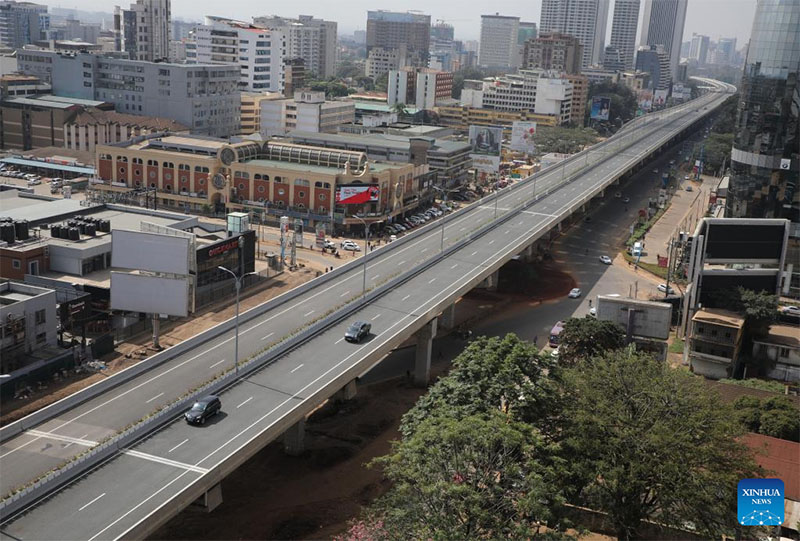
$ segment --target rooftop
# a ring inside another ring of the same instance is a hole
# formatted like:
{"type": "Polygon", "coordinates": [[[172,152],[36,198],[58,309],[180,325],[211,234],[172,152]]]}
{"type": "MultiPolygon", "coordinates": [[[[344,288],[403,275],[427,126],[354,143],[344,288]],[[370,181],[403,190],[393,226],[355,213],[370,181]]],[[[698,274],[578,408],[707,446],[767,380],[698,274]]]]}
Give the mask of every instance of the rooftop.
{"type": "MultiPolygon", "coordinates": [[[[296,163],[286,161],[259,159],[246,161],[246,163],[265,167],[285,169],[294,171],[313,172],[330,174],[336,171],[342,171],[342,168],[296,163]]],[[[398,166],[397,164],[369,161],[369,171],[378,172],[394,168],[398,166]]]]}
{"type": "MultiPolygon", "coordinates": [[[[403,151],[408,151],[410,147],[410,138],[424,136],[424,133],[417,133],[411,132],[406,135],[373,134],[365,135],[338,133],[334,134],[302,131],[297,130],[289,133],[289,138],[305,139],[313,141],[324,141],[334,144],[340,144],[358,146],[391,148],[403,151]]],[[[470,147],[469,143],[442,139],[433,139],[432,151],[441,150],[446,152],[463,150],[470,147]]],[[[440,130],[442,127],[421,127],[434,129],[425,131],[440,130]]]]}
{"type": "Polygon", "coordinates": [[[785,489],[785,498],[800,502],[800,443],[794,442],[753,433],[748,433],[742,438],[744,443],[756,452],[754,457],[756,462],[765,469],[774,472],[770,477],[773,475],[783,480],[785,489]]]}
{"type": "Polygon", "coordinates": [[[107,124],[113,123],[161,131],[173,131],[178,132],[189,131],[189,128],[171,119],[157,117],[127,114],[114,111],[105,111],[93,107],[89,107],[78,113],[70,123],[80,126],[87,126],[107,124]]]}
{"type": "Polygon", "coordinates": [[[744,318],[740,315],[731,311],[719,309],[699,309],[692,318],[692,321],[709,323],[739,329],[744,325],[744,318]]]}
{"type": "Polygon", "coordinates": [[[8,281],[5,281],[0,284],[0,305],[4,306],[25,301],[38,296],[49,293],[51,290],[20,283],[8,281]]]}
{"type": "Polygon", "coordinates": [[[800,349],[800,328],[795,326],[779,324],[775,324],[770,326],[767,338],[763,339],[755,339],[756,342],[774,344],[794,349],[800,349]]]}

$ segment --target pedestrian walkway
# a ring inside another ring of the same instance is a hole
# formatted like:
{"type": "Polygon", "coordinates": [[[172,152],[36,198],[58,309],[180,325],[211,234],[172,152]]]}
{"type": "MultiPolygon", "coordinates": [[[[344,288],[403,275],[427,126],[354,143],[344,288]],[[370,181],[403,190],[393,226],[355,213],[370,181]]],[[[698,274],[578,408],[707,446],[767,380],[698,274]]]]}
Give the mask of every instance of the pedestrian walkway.
{"type": "Polygon", "coordinates": [[[720,181],[712,176],[703,175],[702,182],[697,182],[681,179],[677,190],[672,198],[671,205],[667,210],[652,227],[645,237],[645,252],[641,259],[645,263],[658,264],[658,256],[667,257],[669,252],[669,243],[672,238],[677,236],[680,231],[692,232],[695,228],[698,221],[704,217],[708,202],[711,189],[720,181]],[[686,191],[687,186],[692,186],[692,191],[686,191]]]}

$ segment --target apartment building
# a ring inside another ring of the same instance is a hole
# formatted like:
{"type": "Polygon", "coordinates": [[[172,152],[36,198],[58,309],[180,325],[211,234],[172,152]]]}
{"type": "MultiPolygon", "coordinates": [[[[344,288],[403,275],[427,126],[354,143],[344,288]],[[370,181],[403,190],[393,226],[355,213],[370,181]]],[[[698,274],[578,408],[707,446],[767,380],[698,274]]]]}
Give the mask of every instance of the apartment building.
{"type": "Polygon", "coordinates": [[[286,37],[286,55],[290,58],[302,58],[307,72],[311,73],[320,78],[326,78],[335,75],[337,35],[337,23],[333,21],[326,21],[306,15],[301,15],[295,19],[286,18],[275,16],[254,18],[254,25],[282,31],[286,37]]]}
{"type": "Polygon", "coordinates": [[[430,109],[443,102],[452,99],[453,73],[424,68],[412,68],[408,67],[398,70],[391,70],[387,79],[388,105],[398,104],[415,105],[417,109],[430,109]]]}
{"type": "Polygon", "coordinates": [[[693,372],[714,379],[723,379],[732,376],[738,361],[742,343],[744,324],[744,318],[738,314],[720,309],[698,309],[692,318],[692,324],[689,345],[689,361],[693,372]]]}
{"type": "Polygon", "coordinates": [[[572,74],[580,73],[583,51],[583,47],[578,39],[573,36],[554,32],[544,32],[536,38],[526,41],[524,45],[523,58],[521,69],[557,70],[572,74]]]}
{"type": "Polygon", "coordinates": [[[585,116],[585,112],[587,108],[589,87],[589,79],[585,75],[563,74],[562,77],[568,80],[572,85],[571,119],[571,123],[578,126],[584,126],[585,116]]]}
{"type": "Polygon", "coordinates": [[[249,92],[259,91],[282,92],[285,78],[284,61],[287,57],[286,51],[287,39],[285,32],[279,29],[270,29],[248,23],[220,17],[206,16],[204,25],[198,25],[195,29],[195,40],[196,46],[194,61],[200,64],[237,64],[240,68],[240,89],[249,92]]]}
{"type": "Polygon", "coordinates": [[[335,133],[339,126],[355,122],[355,103],[351,101],[336,100],[330,101],[325,99],[325,93],[321,91],[314,91],[302,90],[295,92],[294,98],[288,99],[264,100],[260,102],[261,115],[260,122],[260,132],[262,136],[267,137],[278,135],[283,135],[294,130],[317,132],[335,133]]]}
{"type": "Polygon", "coordinates": [[[670,57],[661,45],[654,45],[639,48],[636,59],[636,71],[647,72],[650,77],[650,87],[654,90],[667,90],[671,88],[672,80],[670,68],[670,57]]]}
{"type": "Polygon", "coordinates": [[[382,75],[392,70],[397,70],[408,65],[405,45],[400,45],[393,48],[374,47],[369,50],[365,65],[365,75],[375,80],[382,75]]]}
{"type": "Polygon", "coordinates": [[[116,5],[114,13],[114,29],[117,36],[118,50],[128,53],[130,59],[146,61],[169,60],[169,46],[171,31],[171,0],[137,0],[129,9],[125,10],[116,5]]]}
{"type": "Polygon", "coordinates": [[[259,133],[261,129],[261,103],[266,100],[279,100],[284,98],[283,94],[275,92],[240,92],[241,107],[240,120],[241,125],[240,132],[243,134],[259,133]]]}
{"type": "MultiPolygon", "coordinates": [[[[417,67],[427,67],[428,63],[430,46],[430,16],[418,13],[377,10],[378,11],[368,11],[366,43],[368,55],[375,48],[381,48],[385,50],[404,48],[408,64],[417,67]]],[[[407,64],[401,64],[392,69],[396,69],[407,64]]]]}
{"type": "Polygon", "coordinates": [[[9,374],[35,360],[28,355],[46,346],[55,346],[57,342],[56,292],[54,290],[31,286],[23,283],[4,281],[0,284],[0,373],[9,374]]]}
{"type": "Polygon", "coordinates": [[[49,27],[49,18],[47,6],[28,2],[17,2],[13,0],[2,0],[0,4],[0,45],[11,48],[19,48],[45,37],[45,32],[49,27]]]}
{"type": "Polygon", "coordinates": [[[464,132],[468,131],[470,125],[487,126],[499,126],[510,130],[515,121],[532,121],[541,126],[557,126],[563,123],[561,118],[555,115],[538,114],[530,110],[504,111],[480,108],[462,105],[445,105],[436,108],[439,118],[439,124],[464,132]]]}
{"type": "Polygon", "coordinates": [[[47,51],[18,51],[19,71],[37,76],[44,82],[51,84],[54,95],[113,103],[118,112],[171,119],[191,129],[193,133],[217,136],[227,136],[238,133],[240,104],[238,85],[241,75],[239,67],[230,65],[154,63],[81,53],[65,55],[47,51]]]}
{"type": "Polygon", "coordinates": [[[583,68],[600,63],[605,45],[605,36],[608,18],[609,0],[543,0],[541,15],[540,32],[558,32],[576,37],[583,47],[581,66],[583,68]]]}

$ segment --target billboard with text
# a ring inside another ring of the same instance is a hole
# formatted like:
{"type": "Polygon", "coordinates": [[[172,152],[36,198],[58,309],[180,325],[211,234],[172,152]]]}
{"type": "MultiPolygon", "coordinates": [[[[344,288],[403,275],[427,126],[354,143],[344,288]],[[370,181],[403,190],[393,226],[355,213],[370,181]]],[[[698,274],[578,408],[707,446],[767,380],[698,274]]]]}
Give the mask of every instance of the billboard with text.
{"type": "Polygon", "coordinates": [[[493,173],[497,173],[499,169],[502,141],[503,129],[499,127],[473,126],[469,128],[470,143],[472,147],[471,157],[473,162],[473,167],[481,171],[493,173]]]}
{"type": "Polygon", "coordinates": [[[590,115],[590,118],[594,120],[600,120],[607,121],[609,118],[611,99],[607,97],[593,97],[590,115]]]}
{"type": "Polygon", "coordinates": [[[512,125],[510,148],[515,151],[530,153],[535,151],[534,137],[536,132],[536,122],[522,121],[514,121],[512,125]]]}
{"type": "Polygon", "coordinates": [[[380,190],[378,185],[372,185],[359,184],[355,185],[341,185],[336,188],[336,204],[342,205],[361,204],[379,201],[380,195],[380,190]]]}

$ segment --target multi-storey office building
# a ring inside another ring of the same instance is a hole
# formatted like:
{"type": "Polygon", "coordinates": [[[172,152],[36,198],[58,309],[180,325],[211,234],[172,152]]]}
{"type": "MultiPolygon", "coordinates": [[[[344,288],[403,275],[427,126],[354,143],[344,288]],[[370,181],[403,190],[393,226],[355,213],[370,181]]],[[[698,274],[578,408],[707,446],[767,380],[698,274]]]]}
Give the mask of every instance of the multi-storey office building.
{"type": "Polygon", "coordinates": [[[558,32],[574,36],[578,39],[583,47],[583,54],[581,62],[582,67],[599,64],[602,60],[605,43],[605,35],[608,17],[609,0],[543,0],[540,32],[558,32]]]}
{"type": "Polygon", "coordinates": [[[677,79],[681,45],[683,37],[687,6],[687,0],[645,0],[645,5],[640,43],[641,46],[652,46],[661,45],[669,59],[670,73],[673,79],[677,79]]]}
{"type": "Polygon", "coordinates": [[[241,76],[239,66],[232,65],[151,63],[90,54],[65,55],[47,51],[29,51],[21,50],[17,52],[21,72],[39,76],[43,81],[51,84],[53,93],[61,96],[114,103],[118,112],[144,115],[171,119],[191,129],[193,133],[220,136],[226,136],[238,133],[240,101],[238,85],[241,76]]]}
{"type": "Polygon", "coordinates": [[[633,68],[636,45],[635,41],[638,27],[640,0],[615,0],[614,9],[612,19],[612,27],[610,41],[610,45],[615,48],[619,52],[622,69],[629,70],[633,68]]]}
{"type": "Polygon", "coordinates": [[[240,68],[240,89],[247,91],[261,91],[282,92],[285,78],[284,63],[286,56],[286,36],[283,30],[267,28],[239,21],[218,17],[209,16],[205,18],[205,24],[197,26],[195,30],[196,53],[195,62],[202,64],[238,64],[240,68]]]}
{"type": "Polygon", "coordinates": [[[517,52],[518,48],[517,44],[520,21],[519,17],[507,16],[502,16],[497,13],[493,15],[481,15],[481,24],[480,44],[478,62],[480,66],[502,68],[515,68],[518,64],[517,52]]]}
{"type": "Polygon", "coordinates": [[[335,133],[340,125],[353,123],[355,119],[355,105],[354,101],[334,100],[326,100],[324,91],[315,91],[301,90],[295,92],[294,98],[260,101],[260,133],[265,137],[284,135],[290,131],[297,130],[312,132],[324,132],[335,133]]]}
{"type": "Polygon", "coordinates": [[[453,73],[423,68],[406,68],[390,71],[387,82],[388,101],[389,105],[401,104],[410,105],[415,105],[417,109],[431,109],[444,101],[452,100],[453,73]]]}
{"type": "Polygon", "coordinates": [[[580,73],[583,51],[583,47],[576,37],[555,32],[543,32],[539,37],[527,41],[524,46],[522,69],[556,70],[572,74],[580,73]]]}
{"type": "Polygon", "coordinates": [[[386,50],[404,47],[408,65],[419,67],[428,67],[430,44],[430,16],[418,13],[406,12],[407,13],[378,10],[379,11],[368,11],[366,43],[368,54],[375,48],[381,48],[386,50]]]}
{"type": "Polygon", "coordinates": [[[302,58],[306,71],[315,75],[320,78],[326,78],[335,75],[337,35],[337,23],[333,21],[326,21],[306,15],[301,15],[296,19],[291,19],[274,16],[253,18],[255,25],[280,31],[286,36],[286,57],[291,58],[302,58]]]}
{"type": "Polygon", "coordinates": [[[45,37],[45,32],[49,27],[49,18],[47,6],[28,2],[17,2],[13,0],[2,0],[0,4],[0,45],[11,48],[19,48],[45,37]]]}
{"type": "Polygon", "coordinates": [[[169,46],[171,31],[171,0],[138,0],[127,10],[120,9],[117,5],[114,14],[114,29],[117,36],[117,50],[126,52],[130,59],[148,61],[165,60],[169,59],[169,46]]]}

